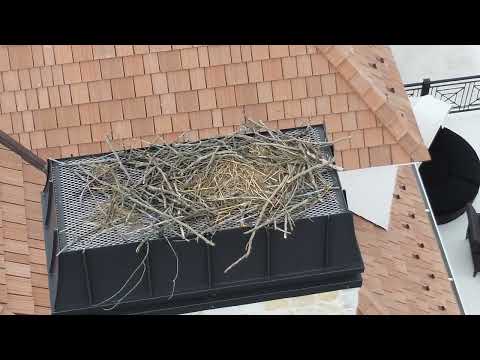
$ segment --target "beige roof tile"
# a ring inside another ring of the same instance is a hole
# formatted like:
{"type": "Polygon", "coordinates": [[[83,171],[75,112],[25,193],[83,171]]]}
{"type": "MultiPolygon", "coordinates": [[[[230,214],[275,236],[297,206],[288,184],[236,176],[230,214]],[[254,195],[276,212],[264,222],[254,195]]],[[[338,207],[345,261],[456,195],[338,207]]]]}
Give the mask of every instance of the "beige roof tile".
{"type": "MultiPolygon", "coordinates": [[[[126,99],[135,97],[135,91],[133,78],[121,78],[117,79],[112,79],[111,84],[113,99],[126,99]]],[[[72,96],[73,99],[73,93],[72,96]]]]}
{"type": "Polygon", "coordinates": [[[171,116],[167,115],[162,115],[164,116],[158,116],[154,117],[154,122],[155,132],[156,134],[160,134],[171,133],[173,130],[172,125],[171,116]]]}
{"type": "Polygon", "coordinates": [[[72,104],[82,104],[86,103],[90,101],[88,88],[86,83],[77,83],[79,84],[74,84],[70,85],[70,89],[72,101],[72,104]]]}
{"type": "MultiPolygon", "coordinates": [[[[192,129],[207,129],[212,128],[212,115],[211,111],[200,111],[198,112],[193,112],[189,114],[190,123],[192,129]]],[[[202,134],[207,135],[207,134],[208,133],[204,132],[202,134]]],[[[203,137],[202,136],[200,133],[200,137],[203,137]]]]}
{"type": "Polygon", "coordinates": [[[109,59],[104,59],[100,60],[100,65],[102,78],[105,79],[109,79],[120,78],[124,76],[124,74],[123,63],[122,58],[113,58],[109,59]]]}
{"type": "Polygon", "coordinates": [[[168,72],[167,75],[168,86],[169,92],[177,92],[190,90],[190,85],[189,72],[186,70],[180,70],[182,71],[168,72]]]}
{"type": "Polygon", "coordinates": [[[168,86],[166,74],[162,73],[156,73],[151,75],[152,81],[153,93],[157,95],[160,94],[164,94],[168,93],[168,86]]]}
{"type": "Polygon", "coordinates": [[[131,98],[133,99],[128,99],[122,100],[123,115],[125,119],[136,119],[145,118],[146,116],[146,111],[144,98],[131,98]]]}
{"type": "MultiPolygon", "coordinates": [[[[6,71],[10,70],[10,64],[9,51],[8,47],[3,46],[1,47],[0,48],[0,71],[6,71]]],[[[27,51],[23,50],[18,51],[17,49],[17,52],[21,52],[23,51],[25,54],[27,51]]],[[[26,67],[30,67],[32,66],[28,66],[26,67]]],[[[17,63],[19,62],[18,60],[17,63]]]]}
{"type": "Polygon", "coordinates": [[[172,122],[172,127],[174,132],[182,132],[190,130],[190,125],[189,118],[187,113],[182,113],[180,114],[176,114],[171,116],[172,122]]]}
{"type": "Polygon", "coordinates": [[[128,76],[143,75],[144,73],[143,55],[135,55],[134,56],[130,56],[126,57],[123,58],[123,61],[125,76],[128,76]]]}
{"type": "Polygon", "coordinates": [[[219,45],[217,46],[208,46],[208,51],[210,63],[211,66],[222,65],[231,63],[230,47],[227,45],[219,45]]]}
{"type": "Polygon", "coordinates": [[[283,79],[282,64],[280,59],[271,59],[269,60],[263,60],[262,62],[262,66],[263,76],[265,81],[278,80],[283,79]]]}
{"type": "Polygon", "coordinates": [[[245,84],[243,85],[239,85],[235,86],[235,91],[236,101],[237,105],[249,105],[256,104],[258,103],[257,88],[255,84],[245,84]]]}
{"type": "Polygon", "coordinates": [[[199,67],[199,63],[198,52],[197,48],[190,48],[186,49],[182,49],[181,52],[181,56],[182,68],[185,69],[192,69],[198,67],[199,67]]]}
{"type": "Polygon", "coordinates": [[[225,67],[223,66],[213,66],[215,67],[210,67],[205,69],[205,73],[207,88],[214,88],[219,87],[226,86],[226,82],[225,67]]]}
{"type": "Polygon", "coordinates": [[[86,61],[93,60],[93,50],[91,45],[72,45],[72,50],[73,58],[75,62],[82,62],[86,61]]]}
{"type": "MultiPolygon", "coordinates": [[[[8,55],[11,67],[12,70],[29,68],[33,66],[33,58],[31,49],[31,45],[19,45],[15,46],[8,46],[8,55]]],[[[6,54],[3,50],[2,55],[3,59],[1,63],[6,64],[5,59],[6,54]]],[[[9,70],[6,65],[2,65],[2,69],[9,70]]]]}
{"type": "Polygon", "coordinates": [[[297,68],[299,77],[305,77],[310,76],[313,74],[312,69],[312,67],[310,55],[304,54],[306,55],[300,55],[296,57],[297,68]]]}
{"type": "Polygon", "coordinates": [[[96,59],[102,59],[111,58],[115,57],[115,46],[113,45],[93,45],[93,58],[96,59]]]}
{"type": "Polygon", "coordinates": [[[251,48],[251,52],[252,60],[256,61],[257,60],[262,60],[269,59],[269,50],[268,45],[252,45],[251,48]]]}
{"type": "Polygon", "coordinates": [[[176,50],[177,51],[160,52],[159,51],[158,56],[160,71],[165,72],[167,72],[181,70],[181,55],[180,51],[176,50]]]}
{"type": "Polygon", "coordinates": [[[88,143],[92,142],[90,125],[85,125],[83,126],[73,127],[69,127],[68,130],[69,137],[71,145],[72,144],[81,144],[88,143]]]}
{"type": "MultiPolygon", "coordinates": [[[[239,45],[230,45],[230,51],[231,55],[232,63],[238,63],[242,62],[241,51],[241,46],[239,45]]],[[[206,134],[208,133],[204,131],[205,135],[206,134]]],[[[199,135],[200,137],[200,133],[199,131],[199,135]]],[[[218,130],[217,133],[218,135],[218,130]]]]}
{"type": "Polygon", "coordinates": [[[187,91],[185,92],[180,92],[175,94],[177,107],[178,112],[189,112],[198,111],[199,109],[199,102],[198,95],[197,91],[187,91]]]}
{"type": "MultiPolygon", "coordinates": [[[[88,124],[99,123],[100,121],[100,114],[99,107],[98,103],[90,103],[88,104],[83,104],[78,106],[78,109],[80,117],[80,121],[82,125],[88,124]]],[[[74,107],[71,108],[74,109],[74,107]]]]}
{"type": "Polygon", "coordinates": [[[139,119],[136,119],[131,121],[132,131],[134,137],[138,137],[152,135],[155,133],[154,126],[153,118],[143,118],[139,119]]]}
{"type": "Polygon", "coordinates": [[[237,63],[235,64],[229,64],[225,66],[225,70],[226,80],[227,85],[235,85],[248,83],[249,79],[248,80],[247,67],[245,63],[237,63]]]}
{"type": "Polygon", "coordinates": [[[190,79],[192,90],[204,89],[206,86],[205,70],[202,68],[194,68],[196,69],[192,69],[189,71],[190,79]]]}

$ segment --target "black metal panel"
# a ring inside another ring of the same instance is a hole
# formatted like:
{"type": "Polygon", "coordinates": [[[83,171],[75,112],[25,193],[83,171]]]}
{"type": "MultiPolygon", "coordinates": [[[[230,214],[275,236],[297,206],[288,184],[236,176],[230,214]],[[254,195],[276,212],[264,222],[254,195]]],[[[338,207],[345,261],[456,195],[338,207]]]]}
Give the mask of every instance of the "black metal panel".
{"type": "MultiPolygon", "coordinates": [[[[54,203],[55,199],[53,192],[54,192],[52,184],[49,180],[48,182],[49,177],[47,175],[47,181],[43,191],[41,194],[41,201],[44,229],[44,236],[47,265],[49,287],[50,295],[50,301],[53,307],[56,303],[56,299],[58,287],[58,259],[56,255],[57,252],[58,238],[56,208],[54,203]]],[[[50,172],[51,168],[49,163],[48,169],[50,172]]]]}
{"type": "Polygon", "coordinates": [[[69,314],[73,315],[90,314],[100,315],[117,314],[156,314],[160,315],[185,313],[229,306],[233,306],[256,302],[267,301],[282,298],[300,296],[343,289],[354,288],[359,288],[362,284],[362,279],[360,273],[363,269],[353,269],[347,274],[343,276],[333,273],[324,276],[322,280],[317,279],[309,282],[301,282],[296,279],[289,283],[271,283],[267,286],[259,287],[245,287],[242,292],[238,292],[234,297],[231,293],[218,294],[213,292],[208,295],[197,292],[191,293],[186,296],[180,296],[167,304],[164,300],[154,299],[149,299],[144,301],[132,302],[125,302],[120,305],[113,311],[107,311],[99,307],[83,308],[79,308],[68,311],[56,311],[55,314],[69,314]]]}
{"type": "Polygon", "coordinates": [[[252,244],[252,250],[250,256],[237,266],[233,267],[230,271],[225,274],[225,269],[238,259],[246,251],[245,247],[250,236],[243,233],[246,229],[233,229],[217,233],[213,239],[216,245],[211,249],[212,257],[213,283],[214,287],[248,281],[264,279],[266,272],[266,240],[265,231],[260,231],[256,234],[252,244]]]}
{"type": "Polygon", "coordinates": [[[323,256],[325,243],[327,240],[324,235],[328,217],[321,217],[317,218],[299,220],[296,225],[291,235],[285,239],[283,233],[279,231],[275,231],[271,232],[271,277],[279,277],[291,274],[296,274],[324,268],[324,263],[323,256]]]}
{"type": "MultiPolygon", "coordinates": [[[[58,296],[52,308],[54,313],[95,313],[104,314],[153,312],[158,313],[174,313],[178,311],[193,311],[220,306],[228,306],[254,301],[261,301],[283,297],[286,292],[294,296],[316,292],[320,289],[336,290],[348,287],[361,286],[360,274],[363,270],[363,264],[353,230],[353,218],[351,212],[347,213],[298,221],[291,239],[284,239],[282,232],[270,230],[270,255],[267,254],[267,237],[264,230],[255,239],[251,257],[225,275],[223,270],[243,253],[246,237],[242,233],[245,229],[236,229],[216,235],[214,239],[218,245],[212,248],[212,256],[208,257],[208,244],[191,242],[171,242],[179,258],[179,272],[173,296],[170,300],[176,268],[175,257],[167,242],[161,239],[150,242],[150,256],[152,296],[150,295],[148,276],[144,277],[136,289],[113,311],[106,311],[98,303],[110,297],[118,291],[143,258],[143,250],[137,255],[133,244],[92,249],[85,252],[88,270],[84,270],[83,251],[66,252],[59,256],[58,296]],[[208,266],[213,269],[213,288],[209,288],[208,266]],[[267,273],[267,257],[271,258],[271,278],[267,273]],[[89,298],[89,291],[94,300],[93,305],[89,298]]],[[[102,306],[111,305],[123,295],[130,287],[102,306]]],[[[132,284],[136,283],[140,275],[132,277],[132,284]]]]}
{"type": "MultiPolygon", "coordinates": [[[[100,248],[84,251],[87,255],[87,264],[93,299],[94,304],[99,303],[109,298],[117,292],[140,264],[145,255],[146,247],[142,247],[137,255],[136,250],[138,244],[127,244],[123,246],[116,246],[100,248]]],[[[136,300],[148,297],[148,289],[146,281],[142,281],[124,300],[136,300]]],[[[140,279],[143,268],[140,267],[123,291],[114,300],[118,299],[136,284],[140,279]]],[[[82,251],[77,251],[73,253],[82,253],[82,251]]]]}
{"type": "Polygon", "coordinates": [[[58,273],[56,273],[57,278],[57,290],[54,303],[52,305],[52,313],[59,311],[80,307],[88,306],[89,300],[88,291],[86,285],[86,279],[83,267],[81,252],[67,252],[58,256],[58,273]]]}
{"type": "MultiPolygon", "coordinates": [[[[194,241],[186,242],[178,242],[170,241],[179,259],[179,266],[178,277],[175,284],[175,294],[208,289],[208,279],[206,247],[202,243],[198,243],[194,241]]],[[[166,241],[160,238],[159,240],[150,242],[150,259],[153,294],[154,297],[166,297],[170,296],[176,271],[176,260],[175,255],[166,241]]]]}
{"type": "Polygon", "coordinates": [[[344,213],[331,216],[329,217],[328,234],[328,263],[330,267],[339,269],[351,266],[351,264],[357,264],[362,262],[360,251],[355,235],[352,213],[344,213]]]}

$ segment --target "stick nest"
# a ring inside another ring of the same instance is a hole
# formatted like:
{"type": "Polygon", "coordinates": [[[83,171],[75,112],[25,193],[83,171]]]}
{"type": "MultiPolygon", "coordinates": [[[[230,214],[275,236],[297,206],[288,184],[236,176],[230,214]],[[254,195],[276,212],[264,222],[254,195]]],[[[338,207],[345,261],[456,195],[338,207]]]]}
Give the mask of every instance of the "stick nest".
{"type": "Polygon", "coordinates": [[[140,233],[154,232],[185,241],[197,240],[214,247],[213,235],[218,231],[230,228],[245,227],[245,234],[249,235],[244,254],[224,271],[226,272],[251,254],[253,240],[257,231],[268,226],[284,233],[284,237],[288,236],[294,227],[296,221],[305,210],[329,196],[333,187],[324,179],[329,168],[336,168],[324,148],[331,143],[308,140],[309,128],[303,129],[300,136],[293,136],[277,130],[270,130],[262,123],[248,120],[239,132],[225,137],[205,140],[194,143],[163,144],[125,151],[115,151],[92,162],[82,164],[76,172],[84,185],[79,201],[88,196],[95,199],[96,209],[87,220],[94,225],[91,237],[97,237],[110,230],[117,228],[128,229],[121,234],[124,238],[140,233]]]}

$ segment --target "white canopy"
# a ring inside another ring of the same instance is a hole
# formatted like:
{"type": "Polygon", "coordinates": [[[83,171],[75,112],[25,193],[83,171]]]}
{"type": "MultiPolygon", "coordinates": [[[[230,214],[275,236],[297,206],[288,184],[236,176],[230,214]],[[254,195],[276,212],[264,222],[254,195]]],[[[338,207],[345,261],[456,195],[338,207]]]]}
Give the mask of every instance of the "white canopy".
{"type": "MultiPolygon", "coordinates": [[[[338,172],[342,186],[346,190],[349,209],[356,214],[381,227],[388,230],[390,217],[390,212],[396,180],[397,168],[396,164],[389,166],[385,166],[338,172]]],[[[447,115],[451,107],[451,105],[437,99],[432,96],[429,95],[416,98],[411,98],[412,107],[417,120],[418,126],[424,143],[429,147],[438,130],[444,123],[447,115]]]]}
{"type": "Polygon", "coordinates": [[[422,138],[427,147],[429,147],[434,137],[438,130],[444,123],[452,105],[442,101],[430,95],[414,98],[417,100],[412,100],[412,106],[422,138]]]}
{"type": "Polygon", "coordinates": [[[397,170],[397,166],[393,165],[389,166],[384,166],[339,172],[340,181],[347,194],[348,207],[352,212],[381,227],[388,230],[390,217],[390,211],[395,185],[397,170]]]}

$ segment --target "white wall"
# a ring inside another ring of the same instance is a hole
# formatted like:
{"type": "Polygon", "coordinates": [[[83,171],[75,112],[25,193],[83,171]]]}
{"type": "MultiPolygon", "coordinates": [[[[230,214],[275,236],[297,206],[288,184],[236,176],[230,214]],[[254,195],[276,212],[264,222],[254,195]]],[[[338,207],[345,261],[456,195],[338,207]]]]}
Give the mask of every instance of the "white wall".
{"type": "Polygon", "coordinates": [[[192,315],[355,315],[357,310],[359,291],[358,287],[352,289],[348,289],[297,297],[280,299],[269,301],[222,308],[190,313],[192,315]]]}

